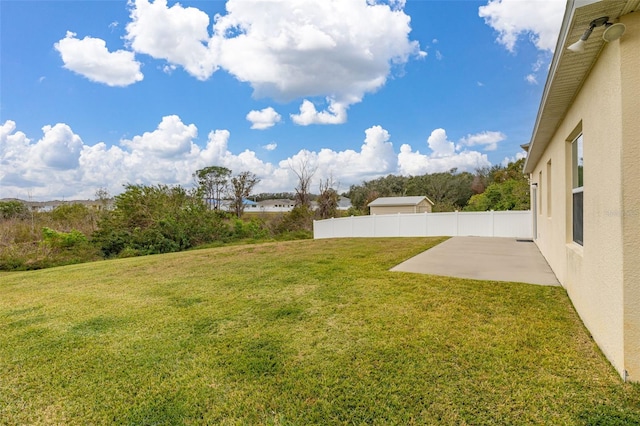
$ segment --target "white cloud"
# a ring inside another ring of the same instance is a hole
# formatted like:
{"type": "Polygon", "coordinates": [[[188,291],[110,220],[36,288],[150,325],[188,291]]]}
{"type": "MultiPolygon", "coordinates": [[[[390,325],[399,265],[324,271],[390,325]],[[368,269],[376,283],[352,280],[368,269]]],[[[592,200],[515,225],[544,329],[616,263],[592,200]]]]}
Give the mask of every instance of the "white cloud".
{"type": "Polygon", "coordinates": [[[464,151],[455,155],[444,157],[435,157],[418,152],[420,151],[413,152],[411,146],[403,143],[398,156],[398,160],[401,174],[406,175],[422,175],[428,173],[446,172],[453,169],[460,171],[465,171],[472,172],[479,168],[488,167],[491,165],[486,155],[475,151],[464,151]]]}
{"type": "Polygon", "coordinates": [[[433,152],[433,157],[449,157],[455,153],[455,144],[449,140],[444,129],[440,128],[432,131],[431,135],[427,138],[427,143],[429,147],[433,152]]]}
{"type": "Polygon", "coordinates": [[[396,7],[382,4],[368,4],[364,1],[310,0],[303,1],[293,0],[270,2],[255,0],[228,0],[226,15],[217,17],[214,27],[215,37],[219,41],[221,65],[238,79],[251,83],[257,97],[264,96],[286,101],[300,97],[319,96],[330,96],[338,102],[348,104],[359,102],[366,93],[374,92],[385,83],[392,63],[403,64],[413,55],[420,56],[419,43],[409,40],[410,17],[396,7]]]}
{"type": "Polygon", "coordinates": [[[27,138],[26,134],[20,131],[16,132],[16,124],[13,120],[8,120],[0,126],[0,157],[3,163],[8,162],[12,162],[18,160],[22,160],[27,153],[30,143],[30,139],[27,138]]]}
{"type": "Polygon", "coordinates": [[[126,86],[143,80],[143,75],[140,71],[140,63],[136,61],[134,53],[123,50],[109,52],[105,41],[87,36],[81,40],[76,38],[76,34],[72,32],[67,32],[66,37],[54,44],[55,49],[59,52],[64,63],[64,67],[85,77],[92,81],[106,84],[110,86],[126,86]]]}
{"type": "Polygon", "coordinates": [[[482,132],[468,135],[460,140],[460,145],[469,147],[474,146],[482,146],[485,151],[496,151],[498,143],[506,139],[506,135],[501,132],[493,131],[484,131],[482,132]]]}
{"type": "Polygon", "coordinates": [[[543,57],[539,56],[535,63],[532,64],[532,70],[533,72],[537,72],[542,68],[546,61],[545,60],[543,57]]]}
{"type": "Polygon", "coordinates": [[[521,36],[526,34],[531,42],[540,50],[553,52],[558,36],[566,2],[559,0],[490,0],[487,4],[479,8],[479,16],[483,18],[488,25],[498,32],[497,41],[511,52],[515,51],[516,43],[521,36]]]}
{"type": "Polygon", "coordinates": [[[263,146],[264,149],[268,151],[274,151],[277,147],[277,143],[270,143],[268,144],[263,146]]]}
{"type": "Polygon", "coordinates": [[[136,136],[129,140],[122,140],[121,145],[130,148],[134,151],[142,151],[148,154],[159,157],[170,158],[190,152],[193,146],[193,139],[197,137],[197,129],[194,124],[188,125],[183,124],[180,118],[175,115],[164,117],[156,130],[152,132],[146,132],[141,136],[136,136]]]}
{"type": "Polygon", "coordinates": [[[537,85],[538,83],[537,78],[535,74],[529,74],[525,76],[525,81],[528,81],[526,82],[533,85],[537,85]]]}
{"type": "Polygon", "coordinates": [[[31,151],[32,154],[39,158],[44,166],[59,170],[68,170],[77,167],[79,163],[79,158],[83,143],[80,137],[72,132],[71,128],[65,124],[58,123],[54,126],[47,125],[42,128],[44,136],[31,151]]]}
{"type": "MultiPolygon", "coordinates": [[[[104,40],[88,37],[79,41],[71,31],[56,46],[67,68],[92,80],[114,86],[125,86],[141,80],[140,63],[135,60],[134,52],[167,61],[160,69],[169,74],[178,66],[199,80],[207,80],[221,67],[240,81],[250,84],[257,98],[267,97],[281,101],[317,97],[330,99],[328,110],[318,112],[310,101],[303,102],[300,113],[292,116],[297,124],[338,124],[346,122],[348,106],[361,101],[366,94],[375,92],[384,85],[395,67],[401,67],[412,57],[424,57],[427,53],[421,50],[418,42],[409,39],[411,18],[402,10],[405,0],[372,1],[310,0],[284,0],[274,1],[252,0],[227,0],[225,14],[216,15],[210,28],[211,18],[197,7],[184,7],[178,3],[168,6],[166,0],[129,0],[130,22],[126,24],[124,38],[128,49],[109,53],[104,40]]],[[[267,128],[255,121],[253,128],[267,128]]]]}
{"type": "Polygon", "coordinates": [[[209,21],[209,16],[197,8],[191,7],[184,8],[179,3],[167,8],[167,0],[157,0],[151,3],[147,0],[136,0],[130,2],[131,8],[130,15],[131,21],[126,26],[127,33],[125,38],[135,52],[149,55],[157,59],[163,59],[174,65],[178,65],[182,67],[190,74],[200,80],[206,80],[217,70],[216,55],[214,47],[210,42],[210,36],[208,31],[209,21]]]}
{"type": "Polygon", "coordinates": [[[328,99],[329,105],[327,111],[317,111],[315,105],[310,101],[305,99],[301,105],[299,114],[290,114],[292,121],[296,124],[304,126],[314,124],[342,124],[346,122],[347,118],[347,110],[346,106],[330,99],[328,99]]]}
{"type": "Polygon", "coordinates": [[[397,156],[393,149],[393,145],[390,139],[390,133],[380,126],[373,126],[365,130],[365,138],[359,152],[354,150],[336,151],[322,148],[317,154],[319,170],[319,177],[325,179],[331,176],[342,183],[348,185],[383,176],[397,171],[397,156]]]}
{"type": "Polygon", "coordinates": [[[173,64],[164,64],[161,68],[163,72],[169,75],[171,75],[177,68],[177,66],[173,64]]]}
{"type": "Polygon", "coordinates": [[[12,121],[6,121],[0,128],[0,163],[2,167],[0,171],[0,197],[11,197],[21,195],[25,198],[29,198],[33,195],[46,197],[50,194],[65,194],[78,188],[82,184],[69,185],[70,182],[77,182],[81,181],[78,174],[83,143],[79,136],[73,133],[67,124],[59,123],[53,126],[46,126],[42,128],[44,136],[34,144],[22,131],[16,131],[16,124],[12,121]]]}
{"type": "Polygon", "coordinates": [[[401,174],[406,175],[421,175],[427,173],[445,172],[454,169],[461,171],[473,171],[480,167],[491,166],[487,156],[476,151],[468,151],[456,152],[455,145],[452,141],[448,140],[445,129],[434,129],[428,139],[427,143],[432,152],[431,154],[421,154],[419,150],[414,152],[411,146],[407,144],[403,144],[398,155],[398,169],[401,174]]]}
{"type": "MultiPolygon", "coordinates": [[[[156,129],[121,141],[119,146],[109,146],[102,142],[89,146],[64,123],[43,127],[44,137],[34,142],[19,130],[13,121],[7,121],[0,126],[0,198],[6,197],[33,198],[37,200],[93,198],[97,188],[105,187],[113,194],[121,193],[125,184],[165,184],[189,187],[193,185],[192,173],[196,170],[211,165],[225,166],[235,172],[253,171],[261,180],[255,192],[278,192],[293,191],[298,179],[289,167],[301,158],[307,158],[312,166],[318,168],[311,187],[316,189],[318,181],[332,176],[344,188],[390,174],[416,175],[445,171],[455,168],[461,171],[473,171],[477,168],[490,165],[485,154],[475,151],[457,151],[443,129],[434,129],[427,141],[431,154],[423,154],[404,143],[397,154],[394,148],[389,132],[380,126],[373,126],[365,130],[364,140],[359,150],[334,151],[326,148],[315,151],[302,150],[274,164],[261,160],[254,151],[232,152],[229,148],[230,132],[222,129],[210,131],[204,146],[197,141],[198,130],[194,124],[186,124],[176,115],[163,117],[156,129]]],[[[273,143],[263,147],[267,149],[275,148],[277,144],[273,143]]]]}
{"type": "Polygon", "coordinates": [[[436,59],[438,60],[442,60],[443,58],[443,57],[442,53],[438,50],[436,50],[436,59]]]}
{"type": "Polygon", "coordinates": [[[526,154],[527,155],[525,151],[520,151],[513,157],[505,157],[501,164],[505,168],[509,163],[513,163],[523,158],[526,158],[526,154]]]}
{"type": "Polygon", "coordinates": [[[251,129],[263,130],[269,128],[273,126],[277,123],[281,121],[281,117],[272,107],[268,107],[258,111],[256,110],[252,110],[247,114],[246,119],[252,123],[251,129]]]}
{"type": "Polygon", "coordinates": [[[384,85],[394,65],[403,65],[413,56],[421,57],[427,54],[420,50],[418,42],[409,40],[410,17],[401,10],[405,2],[396,0],[384,4],[369,1],[307,0],[264,1],[260,0],[227,0],[225,14],[215,16],[212,34],[208,32],[209,17],[202,11],[193,7],[184,8],[179,3],[167,8],[167,0],[136,0],[131,2],[131,21],[126,27],[127,33],[125,37],[133,50],[182,67],[197,79],[206,80],[221,66],[236,78],[253,86],[255,98],[267,97],[281,101],[307,97],[330,97],[340,108],[339,112],[312,114],[301,120],[322,123],[345,122],[347,106],[361,101],[365,94],[374,92],[384,85]]]}

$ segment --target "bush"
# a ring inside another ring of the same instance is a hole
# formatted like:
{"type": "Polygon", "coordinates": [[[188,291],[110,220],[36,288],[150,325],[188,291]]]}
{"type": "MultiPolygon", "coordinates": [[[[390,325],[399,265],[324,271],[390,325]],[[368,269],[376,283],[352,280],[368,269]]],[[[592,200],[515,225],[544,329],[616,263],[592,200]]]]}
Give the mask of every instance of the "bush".
{"type": "Polygon", "coordinates": [[[67,233],[57,231],[47,227],[43,227],[41,240],[13,244],[0,249],[0,270],[29,270],[38,269],[97,260],[101,258],[99,251],[92,246],[84,234],[76,230],[67,233]]]}
{"type": "Polygon", "coordinates": [[[305,206],[295,206],[290,213],[284,215],[276,228],[278,234],[299,231],[306,231],[311,232],[313,227],[314,211],[305,206]]]}
{"type": "Polygon", "coordinates": [[[179,251],[215,241],[227,239],[231,234],[226,217],[208,209],[203,200],[179,187],[171,187],[164,185],[153,186],[129,185],[124,193],[115,197],[114,210],[106,213],[98,223],[98,229],[92,236],[95,245],[100,248],[105,257],[119,256],[122,251],[127,249],[128,253],[145,254],[155,254],[179,251]]]}
{"type": "Polygon", "coordinates": [[[256,218],[252,218],[247,221],[240,219],[233,219],[233,237],[237,239],[254,239],[256,240],[268,238],[270,236],[270,232],[263,220],[256,218]]]}
{"type": "Polygon", "coordinates": [[[43,243],[47,244],[53,248],[71,248],[82,244],[86,244],[88,241],[85,235],[75,229],[68,233],[56,231],[47,227],[42,228],[43,238],[43,243]]]}
{"type": "Polygon", "coordinates": [[[24,218],[28,216],[28,209],[26,205],[22,202],[13,200],[15,201],[0,201],[0,218],[5,219],[24,218]]]}

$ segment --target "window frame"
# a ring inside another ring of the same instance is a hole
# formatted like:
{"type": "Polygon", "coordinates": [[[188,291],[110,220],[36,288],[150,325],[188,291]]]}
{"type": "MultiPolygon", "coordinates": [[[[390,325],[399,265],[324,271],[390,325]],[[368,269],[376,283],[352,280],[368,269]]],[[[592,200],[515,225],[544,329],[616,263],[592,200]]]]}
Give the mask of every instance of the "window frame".
{"type": "Polygon", "coordinates": [[[580,246],[584,246],[584,158],[584,139],[581,131],[573,140],[571,144],[572,184],[571,186],[572,192],[572,241],[580,246]]]}

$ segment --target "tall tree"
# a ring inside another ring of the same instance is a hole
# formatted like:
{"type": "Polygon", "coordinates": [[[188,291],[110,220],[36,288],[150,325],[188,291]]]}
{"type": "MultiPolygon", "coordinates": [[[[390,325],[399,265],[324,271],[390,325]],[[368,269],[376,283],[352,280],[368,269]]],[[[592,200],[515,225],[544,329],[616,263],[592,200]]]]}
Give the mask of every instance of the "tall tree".
{"type": "Polygon", "coordinates": [[[217,166],[210,166],[205,168],[197,170],[193,175],[194,178],[198,186],[198,193],[207,200],[214,209],[220,209],[222,198],[226,191],[225,192],[231,174],[231,170],[225,167],[217,166]]]}
{"type": "Polygon", "coordinates": [[[297,186],[295,188],[295,205],[307,208],[310,208],[311,197],[310,188],[312,179],[317,169],[317,166],[313,166],[310,161],[308,152],[304,157],[299,157],[296,163],[290,161],[289,166],[290,168],[296,176],[298,180],[297,186]]]}
{"type": "Polygon", "coordinates": [[[337,190],[333,187],[336,186],[332,176],[331,176],[325,180],[321,180],[319,187],[320,193],[317,199],[318,207],[318,214],[321,219],[327,219],[335,216],[337,212],[339,196],[337,190]]]}
{"type": "Polygon", "coordinates": [[[117,255],[126,249],[138,254],[164,253],[186,249],[202,243],[211,242],[228,234],[227,226],[215,213],[209,210],[200,196],[194,196],[180,186],[174,187],[163,185],[150,186],[129,184],[125,186],[125,192],[114,197],[114,209],[106,212],[100,219],[97,230],[93,235],[93,240],[107,257],[117,255]]]}
{"type": "Polygon", "coordinates": [[[244,211],[246,198],[250,195],[252,190],[256,184],[260,181],[255,174],[248,171],[244,171],[238,175],[231,177],[229,185],[229,193],[233,210],[237,217],[240,218],[244,211]]]}
{"type": "Polygon", "coordinates": [[[472,211],[501,210],[528,210],[530,207],[530,201],[529,182],[527,176],[523,174],[524,158],[517,161],[510,163],[505,167],[495,166],[491,169],[491,175],[492,183],[488,185],[485,191],[471,197],[465,210],[472,211]]]}

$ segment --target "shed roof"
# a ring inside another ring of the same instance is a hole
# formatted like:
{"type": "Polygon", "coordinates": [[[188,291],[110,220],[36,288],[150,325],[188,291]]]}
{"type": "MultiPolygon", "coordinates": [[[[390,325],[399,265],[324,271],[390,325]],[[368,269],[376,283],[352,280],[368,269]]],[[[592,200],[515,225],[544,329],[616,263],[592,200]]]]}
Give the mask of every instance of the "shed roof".
{"type": "Polygon", "coordinates": [[[409,196],[405,197],[380,197],[368,204],[368,207],[375,206],[373,207],[386,206],[414,206],[419,204],[425,200],[432,205],[435,205],[428,197],[424,196],[409,196]]]}
{"type": "Polygon", "coordinates": [[[606,42],[602,38],[603,27],[597,27],[586,42],[584,52],[578,54],[567,50],[567,47],[577,41],[588,27],[592,20],[605,16],[609,16],[609,22],[615,22],[619,17],[635,11],[640,11],[640,0],[568,0],[560,32],[539,108],[524,167],[524,173],[532,172],[549,142],[564,119],[569,109],[582,86],[591,69],[597,60],[606,42]]]}

